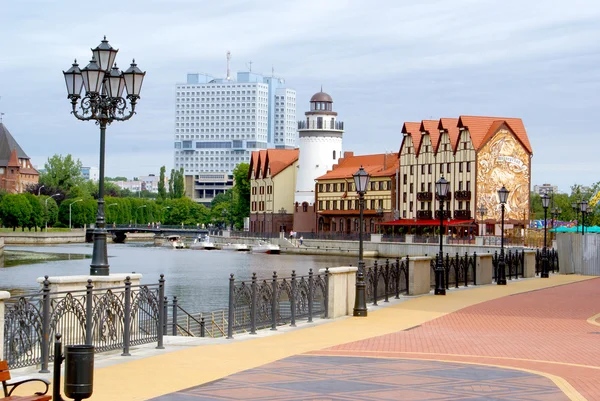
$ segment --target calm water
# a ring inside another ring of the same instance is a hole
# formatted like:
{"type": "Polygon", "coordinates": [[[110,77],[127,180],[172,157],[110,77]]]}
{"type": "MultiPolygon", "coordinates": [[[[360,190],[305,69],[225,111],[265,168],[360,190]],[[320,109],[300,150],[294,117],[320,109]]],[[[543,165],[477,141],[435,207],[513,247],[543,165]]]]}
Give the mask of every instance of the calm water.
{"type": "MultiPolygon", "coordinates": [[[[166,284],[166,296],[177,296],[180,304],[187,310],[193,312],[218,310],[226,307],[228,300],[228,277],[231,272],[239,279],[248,279],[254,271],[259,278],[269,278],[275,270],[281,276],[289,276],[294,269],[298,275],[307,274],[311,267],[315,273],[321,268],[357,264],[356,258],[348,257],[322,256],[273,255],[226,251],[177,250],[164,247],[157,247],[142,243],[109,244],[108,250],[111,273],[121,273],[134,272],[143,274],[142,283],[157,283],[160,273],[165,274],[166,284]]],[[[36,279],[45,275],[88,275],[90,259],[81,259],[81,254],[92,255],[92,244],[70,244],[53,246],[6,246],[6,250],[62,254],[64,260],[58,260],[0,268],[0,290],[7,290],[15,294],[39,289],[36,279]]]]}

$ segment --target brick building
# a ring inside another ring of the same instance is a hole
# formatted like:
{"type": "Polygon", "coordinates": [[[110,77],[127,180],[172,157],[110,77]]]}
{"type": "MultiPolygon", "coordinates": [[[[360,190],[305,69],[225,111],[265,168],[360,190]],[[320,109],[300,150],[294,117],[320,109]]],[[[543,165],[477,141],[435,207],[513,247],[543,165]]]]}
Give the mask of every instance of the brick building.
{"type": "Polygon", "coordinates": [[[26,191],[28,186],[37,184],[39,180],[39,173],[32,165],[30,159],[13,137],[4,124],[0,122],[0,187],[10,193],[20,193],[26,191]]]}

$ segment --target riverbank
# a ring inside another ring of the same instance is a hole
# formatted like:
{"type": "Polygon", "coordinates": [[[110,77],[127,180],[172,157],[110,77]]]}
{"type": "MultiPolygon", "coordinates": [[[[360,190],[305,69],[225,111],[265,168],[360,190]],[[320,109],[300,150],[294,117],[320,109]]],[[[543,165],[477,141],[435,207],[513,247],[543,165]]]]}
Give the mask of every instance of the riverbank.
{"type": "Polygon", "coordinates": [[[85,243],[85,231],[80,229],[76,229],[69,232],[36,232],[22,231],[0,232],[0,237],[5,245],[35,245],[56,244],[85,243]]]}

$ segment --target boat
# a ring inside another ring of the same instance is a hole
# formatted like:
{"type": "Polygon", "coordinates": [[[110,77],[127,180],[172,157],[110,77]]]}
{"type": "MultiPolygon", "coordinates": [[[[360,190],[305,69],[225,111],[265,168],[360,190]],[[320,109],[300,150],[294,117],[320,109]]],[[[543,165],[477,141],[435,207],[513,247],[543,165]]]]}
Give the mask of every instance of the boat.
{"type": "Polygon", "coordinates": [[[204,236],[198,236],[190,246],[190,249],[211,250],[217,249],[214,243],[210,241],[210,239],[208,235],[204,236]]]}
{"type": "Polygon", "coordinates": [[[280,254],[280,247],[277,245],[272,244],[267,242],[261,241],[258,245],[254,246],[252,246],[251,250],[254,254],[255,253],[280,254]]]}
{"type": "Polygon", "coordinates": [[[167,237],[166,236],[166,240],[165,245],[171,247],[175,249],[183,249],[185,248],[185,244],[179,235],[171,235],[167,237]]]}
{"type": "Polygon", "coordinates": [[[240,251],[238,252],[246,251],[250,251],[250,247],[246,244],[235,244],[227,243],[229,244],[224,244],[221,249],[223,250],[234,251],[240,251]]]}

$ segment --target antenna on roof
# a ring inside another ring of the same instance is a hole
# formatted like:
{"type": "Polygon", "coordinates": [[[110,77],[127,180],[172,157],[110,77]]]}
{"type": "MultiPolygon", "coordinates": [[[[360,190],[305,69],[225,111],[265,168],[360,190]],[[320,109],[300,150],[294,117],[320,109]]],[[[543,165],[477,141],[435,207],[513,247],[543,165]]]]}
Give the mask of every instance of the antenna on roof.
{"type": "Polygon", "coordinates": [[[247,64],[249,71],[250,72],[252,72],[252,66],[253,62],[251,61],[250,60],[247,64]]]}
{"type": "Polygon", "coordinates": [[[230,73],[230,66],[231,52],[229,51],[227,51],[227,67],[226,80],[231,80],[230,73]]]}
{"type": "Polygon", "coordinates": [[[321,90],[319,91],[323,92],[323,87],[321,83],[321,90]]]}

